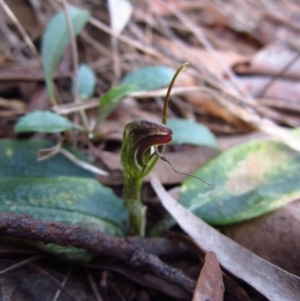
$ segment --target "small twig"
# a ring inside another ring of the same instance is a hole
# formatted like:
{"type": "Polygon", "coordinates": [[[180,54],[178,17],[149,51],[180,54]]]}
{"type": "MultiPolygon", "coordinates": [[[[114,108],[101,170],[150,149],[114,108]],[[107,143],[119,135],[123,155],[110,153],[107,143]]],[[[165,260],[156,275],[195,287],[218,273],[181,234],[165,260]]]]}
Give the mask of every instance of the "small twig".
{"type": "Polygon", "coordinates": [[[97,301],[103,301],[103,298],[101,296],[94,279],[92,275],[90,274],[92,273],[86,272],[87,276],[89,282],[95,297],[97,301]]]}
{"type": "MultiPolygon", "coordinates": [[[[99,99],[89,99],[91,100],[87,100],[83,103],[75,104],[76,103],[68,104],[62,104],[57,106],[52,109],[55,112],[60,115],[64,115],[76,112],[82,109],[89,109],[94,108],[99,106],[99,99]]],[[[133,92],[127,95],[130,97],[139,98],[161,97],[165,96],[167,92],[167,88],[166,88],[161,89],[148,91],[143,91],[133,92]]],[[[171,92],[170,96],[185,94],[191,92],[201,92],[201,91],[206,88],[202,86],[197,86],[185,87],[181,86],[183,87],[174,87],[171,92]]]]}
{"type": "Polygon", "coordinates": [[[113,62],[113,66],[114,76],[113,85],[116,86],[120,83],[119,82],[121,75],[121,70],[120,61],[118,43],[118,41],[115,36],[114,38],[112,35],[111,39],[112,57],[113,62]]]}
{"type": "Polygon", "coordinates": [[[34,261],[36,261],[44,257],[46,255],[39,255],[41,254],[34,256],[27,259],[19,262],[10,266],[10,267],[4,269],[0,271],[0,275],[2,275],[8,272],[21,267],[34,261]]]}
{"type": "Polygon", "coordinates": [[[90,24],[106,33],[131,46],[143,52],[153,56],[162,58],[166,58],[165,56],[154,49],[154,48],[142,45],[142,44],[132,39],[121,34],[120,35],[109,27],[99,20],[95,18],[91,17],[89,20],[90,24]]]}
{"type": "Polygon", "coordinates": [[[11,46],[12,46],[16,48],[20,47],[19,46],[20,41],[21,42],[19,38],[14,34],[8,26],[4,19],[3,15],[0,14],[0,30],[4,35],[9,42],[11,46]]]}
{"type": "Polygon", "coordinates": [[[82,39],[93,47],[100,53],[104,56],[110,56],[111,54],[110,50],[100,43],[86,31],[84,29],[80,34],[80,36],[82,39]]]}
{"type": "Polygon", "coordinates": [[[5,12],[9,17],[16,27],[22,36],[24,40],[27,45],[31,50],[33,54],[34,55],[38,56],[38,51],[23,27],[10,8],[5,2],[4,0],[0,0],[0,5],[5,12]]]}
{"type": "Polygon", "coordinates": [[[151,254],[145,252],[141,249],[137,249],[132,256],[131,261],[132,266],[140,268],[143,270],[149,270],[157,276],[161,277],[169,282],[177,285],[184,288],[187,292],[193,294],[196,283],[195,281],[184,275],[184,274],[181,270],[171,267],[164,263],[157,257],[151,254]]]}
{"type": "MultiPolygon", "coordinates": [[[[72,265],[70,265],[70,267],[66,276],[61,284],[64,288],[66,284],[72,271],[72,265]]],[[[53,301],[57,301],[61,293],[61,288],[59,288],[55,294],[52,300],[53,301]]]]}
{"type": "Polygon", "coordinates": [[[50,279],[53,283],[59,287],[59,289],[71,298],[71,300],[76,301],[78,301],[59,281],[46,271],[39,267],[33,264],[30,264],[30,266],[36,270],[50,279]]]}
{"type": "Polygon", "coordinates": [[[64,155],[66,157],[71,161],[77,165],[84,169],[92,172],[99,175],[104,176],[108,176],[109,174],[105,171],[94,166],[90,164],[89,163],[79,159],[69,151],[64,148],[60,148],[60,153],[64,155]]]}
{"type": "Polygon", "coordinates": [[[68,29],[70,37],[73,65],[73,78],[74,88],[75,102],[79,102],[79,88],[78,75],[77,77],[78,71],[78,54],[74,31],[71,19],[68,10],[67,0],[61,0],[64,10],[67,22],[68,29]]]}
{"type": "Polygon", "coordinates": [[[276,74],[272,77],[268,83],[262,89],[257,97],[260,98],[264,97],[267,91],[275,81],[284,75],[290,68],[300,57],[300,51],[298,51],[296,55],[276,74]]]}
{"type": "MultiPolygon", "coordinates": [[[[239,82],[237,78],[230,68],[226,65],[220,57],[211,43],[209,42],[204,33],[199,26],[197,26],[184,14],[178,10],[172,5],[168,5],[162,1],[158,1],[163,5],[169,9],[190,31],[195,37],[213,57],[218,65],[227,76],[229,78],[237,92],[239,92],[242,96],[246,96],[244,91],[240,88],[239,82]]],[[[250,103],[254,103],[254,99],[247,98],[247,96],[244,100],[250,103]]]]}
{"type": "MultiPolygon", "coordinates": [[[[42,241],[46,243],[53,243],[64,246],[72,246],[85,249],[92,252],[112,257],[132,266],[146,267],[169,282],[175,282],[188,292],[192,291],[192,282],[178,270],[168,266],[164,263],[158,264],[160,260],[156,260],[154,255],[159,256],[165,255],[172,256],[174,253],[189,250],[181,242],[177,242],[162,238],[156,238],[130,237],[124,239],[112,236],[80,227],[42,220],[37,219],[27,215],[18,215],[0,212],[0,234],[37,241],[42,241]],[[178,279],[185,280],[180,283],[178,279]],[[146,260],[143,264],[142,257],[146,260]],[[139,249],[139,253],[135,252],[139,249]],[[160,268],[164,270],[156,270],[160,268]]],[[[62,285],[56,280],[57,284],[62,288],[62,285]]]]}
{"type": "MultiPolygon", "coordinates": [[[[74,89],[75,103],[79,103],[80,101],[79,89],[78,68],[78,54],[74,31],[71,19],[68,10],[67,0],[62,0],[62,2],[67,22],[70,37],[72,54],[73,66],[73,77],[74,89]]],[[[89,127],[88,119],[87,118],[86,114],[83,110],[79,112],[83,123],[86,129],[90,128],[89,127]]]]}

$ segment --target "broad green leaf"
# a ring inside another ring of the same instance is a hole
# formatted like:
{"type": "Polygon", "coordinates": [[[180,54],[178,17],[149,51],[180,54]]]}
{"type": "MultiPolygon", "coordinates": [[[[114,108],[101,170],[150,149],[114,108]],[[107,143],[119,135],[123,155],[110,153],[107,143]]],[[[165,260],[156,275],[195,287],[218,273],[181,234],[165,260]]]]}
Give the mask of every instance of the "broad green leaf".
{"type": "MultiPolygon", "coordinates": [[[[78,69],[78,73],[79,89],[79,96],[81,100],[87,99],[88,98],[92,96],[94,92],[96,82],[96,78],[94,72],[89,66],[85,64],[81,64],[78,69]]],[[[72,88],[74,94],[74,82],[72,88]]]]}
{"type": "Polygon", "coordinates": [[[125,85],[121,86],[112,88],[100,98],[99,115],[100,113],[99,122],[100,122],[104,121],[114,109],[118,106],[125,96],[134,91],[136,91],[136,87],[134,86],[125,85]]]}
{"type": "MultiPolygon", "coordinates": [[[[127,229],[127,211],[122,200],[115,196],[111,190],[103,186],[96,181],[93,174],[80,168],[60,154],[44,161],[37,161],[37,150],[52,147],[54,142],[42,140],[29,140],[25,141],[7,140],[0,140],[0,147],[0,188],[0,210],[13,213],[26,213],[38,218],[56,221],[68,224],[74,224],[114,235],[123,236],[127,229]]],[[[40,247],[45,250],[70,259],[87,261],[92,258],[92,254],[84,250],[75,248],[63,247],[52,244],[35,243],[40,247]]],[[[82,160],[86,160],[79,152],[71,151],[82,160]]]]}
{"type": "Polygon", "coordinates": [[[36,218],[54,221],[69,224],[76,225],[118,236],[123,236],[127,229],[127,210],[122,200],[115,196],[111,189],[103,186],[93,179],[61,176],[53,178],[39,178],[29,177],[25,178],[15,177],[4,177],[0,178],[0,211],[18,214],[28,214],[36,218]]]}
{"type": "Polygon", "coordinates": [[[215,148],[220,148],[216,138],[212,132],[206,127],[196,122],[190,120],[182,119],[169,118],[167,121],[167,125],[173,132],[172,139],[172,143],[179,144],[203,145],[209,146],[215,148]]]}
{"type": "MultiPolygon", "coordinates": [[[[64,11],[59,11],[49,22],[43,35],[41,48],[42,60],[44,68],[48,92],[51,100],[55,99],[54,89],[53,82],[53,74],[56,67],[63,53],[67,47],[70,43],[70,36],[66,19],[64,11]]],[[[74,7],[67,9],[73,26],[74,34],[77,35],[79,34],[87,22],[89,18],[89,12],[85,10],[74,7]]]]}
{"type": "Polygon", "coordinates": [[[15,132],[19,133],[24,132],[33,132],[52,133],[56,133],[74,129],[81,130],[83,128],[70,121],[66,118],[56,114],[49,111],[34,111],[36,112],[31,112],[20,118],[15,126],[15,132]]]}
{"type": "Polygon", "coordinates": [[[300,153],[289,148],[283,144],[269,141],[257,141],[246,143],[235,147],[219,155],[210,161],[194,174],[201,177],[213,185],[211,187],[207,186],[195,179],[190,177],[182,185],[182,192],[180,198],[181,205],[182,204],[207,222],[218,225],[228,224],[245,220],[258,216],[276,209],[300,197],[300,153]]]}
{"type": "Polygon", "coordinates": [[[169,85],[172,79],[175,72],[174,70],[168,67],[164,66],[146,66],[126,75],[122,81],[120,85],[133,85],[137,87],[136,91],[143,90],[152,90],[160,88],[169,85]]]}
{"type": "MultiPolygon", "coordinates": [[[[52,147],[56,143],[45,140],[0,140],[0,177],[49,177],[66,176],[90,178],[94,178],[94,174],[79,167],[62,155],[58,154],[51,158],[43,161],[37,161],[37,154],[38,150],[52,147]]],[[[88,161],[80,152],[72,150],[75,155],[82,160],[88,161]]]]}

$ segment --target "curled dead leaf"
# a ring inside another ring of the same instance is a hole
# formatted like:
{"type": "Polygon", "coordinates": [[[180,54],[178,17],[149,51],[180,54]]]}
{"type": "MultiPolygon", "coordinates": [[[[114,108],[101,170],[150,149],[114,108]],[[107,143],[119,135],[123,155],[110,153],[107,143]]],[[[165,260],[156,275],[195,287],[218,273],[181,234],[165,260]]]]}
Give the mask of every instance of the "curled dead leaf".
{"type": "Polygon", "coordinates": [[[215,252],[209,251],[205,257],[205,262],[198,279],[194,294],[192,301],[208,301],[206,300],[215,301],[223,301],[224,285],[222,277],[222,273],[215,252]]]}

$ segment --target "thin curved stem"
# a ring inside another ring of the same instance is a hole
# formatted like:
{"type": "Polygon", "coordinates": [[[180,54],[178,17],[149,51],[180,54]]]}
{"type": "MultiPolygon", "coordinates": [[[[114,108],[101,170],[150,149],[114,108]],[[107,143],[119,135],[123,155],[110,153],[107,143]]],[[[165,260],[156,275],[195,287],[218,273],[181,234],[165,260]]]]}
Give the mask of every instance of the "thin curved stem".
{"type": "Polygon", "coordinates": [[[185,62],[178,68],[174,76],[173,77],[168,89],[164,104],[163,111],[162,123],[166,125],[167,116],[167,112],[170,95],[171,91],[177,77],[182,70],[189,67],[191,65],[187,62],[185,62]]]}

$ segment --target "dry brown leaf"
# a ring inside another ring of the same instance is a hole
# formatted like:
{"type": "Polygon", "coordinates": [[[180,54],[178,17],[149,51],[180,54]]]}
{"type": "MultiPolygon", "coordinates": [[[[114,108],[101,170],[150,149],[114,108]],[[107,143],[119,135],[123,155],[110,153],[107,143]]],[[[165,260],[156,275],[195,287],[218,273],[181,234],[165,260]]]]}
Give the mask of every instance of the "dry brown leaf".
{"type": "MultiPolygon", "coordinates": [[[[184,1],[172,0],[167,0],[168,4],[170,4],[174,5],[177,9],[182,10],[186,10],[195,9],[195,6],[201,7],[201,4],[197,3],[193,3],[193,1],[189,1],[183,0],[184,1]]],[[[166,16],[172,15],[172,12],[168,9],[167,9],[166,5],[164,5],[157,1],[152,1],[151,4],[151,12],[159,15],[166,16]]]]}
{"type": "MultiPolygon", "coordinates": [[[[214,55],[210,52],[202,48],[184,44],[184,46],[180,47],[173,41],[168,40],[156,35],[154,37],[155,43],[157,43],[160,48],[166,49],[170,52],[181,61],[190,61],[193,67],[198,68],[194,65],[194,61],[191,59],[197,60],[198,66],[203,65],[215,76],[220,79],[224,79],[225,77],[223,69],[216,60],[214,55]]],[[[222,51],[216,50],[215,53],[222,62],[224,66],[230,67],[242,61],[247,61],[248,57],[244,56],[232,51],[222,51]]],[[[180,77],[184,77],[184,74],[189,72],[184,72],[178,77],[177,84],[181,85],[180,81],[181,81],[180,77]]]]}
{"type": "MultiPolygon", "coordinates": [[[[193,67],[198,67],[193,63],[197,61],[199,66],[206,69],[217,78],[224,80],[226,79],[223,69],[216,61],[215,57],[212,53],[197,47],[186,47],[184,51],[171,41],[156,37],[155,38],[158,44],[164,48],[169,50],[170,52],[181,60],[191,60],[193,67]]],[[[186,100],[199,107],[208,114],[222,119],[229,123],[239,127],[244,127],[245,125],[241,120],[228,111],[223,109],[225,108],[219,104],[209,95],[205,93],[191,92],[184,95],[186,100]]],[[[225,66],[230,67],[238,61],[245,60],[246,58],[234,52],[217,51],[215,53],[225,66]]],[[[185,86],[187,87],[199,85],[199,80],[195,78],[194,74],[188,71],[181,73],[176,82],[176,86],[185,86]]]]}
{"type": "MultiPolygon", "coordinates": [[[[299,81],[292,80],[286,79],[278,79],[273,82],[267,90],[263,97],[273,98],[277,98],[282,99],[288,101],[293,101],[299,103],[300,87],[299,81]]],[[[239,81],[242,88],[246,93],[255,97],[260,95],[266,85],[270,82],[271,78],[260,76],[245,76],[241,77],[239,81]]]]}
{"type": "Polygon", "coordinates": [[[228,123],[237,127],[238,128],[245,128],[246,124],[241,120],[232,114],[228,111],[222,106],[216,102],[214,100],[212,97],[204,93],[200,93],[198,92],[196,93],[188,93],[184,95],[185,99],[196,106],[200,107],[206,114],[216,117],[220,118],[228,123]]]}
{"type": "Polygon", "coordinates": [[[218,137],[219,146],[220,145],[222,150],[225,150],[240,144],[243,143],[254,140],[270,139],[270,138],[267,134],[260,132],[254,132],[252,133],[240,135],[230,136],[218,137]]]}
{"type": "Polygon", "coordinates": [[[298,250],[300,250],[300,202],[296,202],[288,205],[283,208],[272,213],[247,222],[241,223],[224,228],[224,233],[243,246],[259,256],[300,277],[300,262],[298,254],[298,250]]]}
{"type": "MultiPolygon", "coordinates": [[[[298,51],[290,48],[283,44],[278,42],[274,42],[269,44],[264,47],[254,55],[252,59],[235,63],[232,68],[239,74],[255,74],[273,76],[277,75],[282,69],[298,55],[298,51]]],[[[284,73],[283,77],[286,77],[294,79],[300,79],[300,60],[296,60],[284,73]]]]}
{"type": "Polygon", "coordinates": [[[205,262],[198,279],[192,301],[208,301],[206,300],[215,301],[223,301],[224,287],[222,276],[222,272],[219,265],[216,255],[214,252],[209,251],[205,257],[205,262]]]}
{"type": "Polygon", "coordinates": [[[221,265],[230,272],[236,276],[249,284],[272,301],[281,301],[285,300],[294,301],[299,301],[300,291],[300,278],[287,272],[252,253],[204,222],[173,199],[167,192],[161,184],[158,178],[152,178],[151,183],[156,193],[159,197],[164,207],[173,217],[184,231],[188,233],[193,238],[195,242],[202,250],[207,251],[211,250],[215,252],[221,265]]]}

